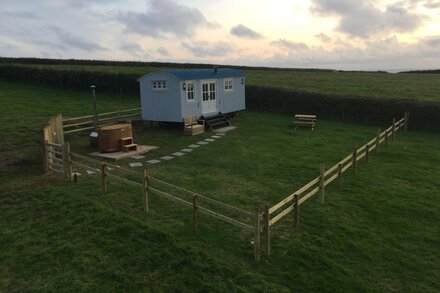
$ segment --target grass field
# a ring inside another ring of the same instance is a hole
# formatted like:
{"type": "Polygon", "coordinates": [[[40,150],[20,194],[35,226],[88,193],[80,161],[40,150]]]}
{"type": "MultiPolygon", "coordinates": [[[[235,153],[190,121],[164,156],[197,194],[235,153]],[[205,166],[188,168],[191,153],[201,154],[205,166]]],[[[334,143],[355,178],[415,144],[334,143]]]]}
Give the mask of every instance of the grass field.
{"type": "MultiPolygon", "coordinates": [[[[191,233],[191,211],[152,196],[150,213],[143,214],[141,192],[131,187],[110,184],[108,194],[101,194],[99,177],[82,177],[76,185],[55,176],[42,174],[38,131],[48,118],[60,111],[69,116],[88,114],[91,108],[89,95],[83,93],[15,83],[0,82],[0,133],[5,139],[0,142],[0,182],[2,187],[0,206],[0,291],[76,291],[80,290],[220,291],[419,291],[438,292],[440,276],[440,227],[440,182],[440,135],[420,132],[399,133],[398,139],[380,153],[372,155],[370,163],[361,162],[357,177],[347,172],[340,189],[332,185],[327,191],[326,204],[321,206],[315,198],[301,208],[301,231],[293,232],[292,219],[284,220],[274,227],[272,256],[256,264],[252,259],[251,235],[209,218],[201,217],[199,234],[191,233]]],[[[216,142],[203,147],[184,157],[149,167],[152,175],[249,210],[257,205],[276,202],[317,175],[320,163],[333,164],[350,152],[354,143],[364,143],[375,135],[375,127],[320,120],[315,133],[304,130],[292,132],[290,117],[264,113],[242,112],[234,123],[238,128],[216,142]]],[[[159,150],[149,154],[145,160],[174,152],[204,137],[184,137],[180,128],[153,128],[136,134],[141,143],[161,146],[159,150]]],[[[137,98],[98,94],[98,109],[108,111],[139,106],[137,98]]],[[[70,137],[74,150],[85,152],[91,150],[86,146],[87,137],[79,135],[70,137]]]]}
{"type": "MultiPolygon", "coordinates": [[[[440,74],[429,74],[413,73],[403,74],[381,73],[355,72],[322,71],[304,70],[259,70],[245,69],[247,84],[252,85],[260,85],[304,91],[328,94],[329,93],[347,95],[394,98],[405,98],[430,101],[440,101],[440,74]]],[[[141,75],[145,73],[157,70],[163,70],[167,68],[116,66],[67,65],[20,65],[42,68],[51,68],[59,70],[74,70],[97,71],[117,73],[125,73],[141,75]]]]}

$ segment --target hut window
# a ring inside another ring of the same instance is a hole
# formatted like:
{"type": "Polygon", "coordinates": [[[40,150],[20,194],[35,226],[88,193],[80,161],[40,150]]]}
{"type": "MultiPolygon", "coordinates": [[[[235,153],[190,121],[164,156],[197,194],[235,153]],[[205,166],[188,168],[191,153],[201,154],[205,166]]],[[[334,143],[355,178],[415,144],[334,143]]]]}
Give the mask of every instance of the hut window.
{"type": "Polygon", "coordinates": [[[225,79],[224,82],[224,90],[227,91],[232,91],[233,89],[233,80],[231,79],[225,79]]]}
{"type": "Polygon", "coordinates": [[[153,90],[164,90],[167,88],[167,84],[166,81],[162,80],[155,80],[157,81],[152,81],[152,86],[153,90]]]}
{"type": "Polygon", "coordinates": [[[186,85],[186,91],[187,101],[194,101],[194,83],[192,82],[187,82],[186,85]]]}

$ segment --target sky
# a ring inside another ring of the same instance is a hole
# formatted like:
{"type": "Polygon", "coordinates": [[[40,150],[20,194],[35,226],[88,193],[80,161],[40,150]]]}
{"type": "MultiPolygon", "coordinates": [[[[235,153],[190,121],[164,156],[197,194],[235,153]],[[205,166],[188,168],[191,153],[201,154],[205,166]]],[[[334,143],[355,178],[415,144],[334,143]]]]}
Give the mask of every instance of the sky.
{"type": "Polygon", "coordinates": [[[208,63],[239,65],[305,68],[328,68],[344,70],[381,70],[394,71],[414,69],[440,69],[440,0],[305,0],[301,1],[265,0],[79,0],[0,0],[0,57],[24,57],[175,62],[208,63]]]}

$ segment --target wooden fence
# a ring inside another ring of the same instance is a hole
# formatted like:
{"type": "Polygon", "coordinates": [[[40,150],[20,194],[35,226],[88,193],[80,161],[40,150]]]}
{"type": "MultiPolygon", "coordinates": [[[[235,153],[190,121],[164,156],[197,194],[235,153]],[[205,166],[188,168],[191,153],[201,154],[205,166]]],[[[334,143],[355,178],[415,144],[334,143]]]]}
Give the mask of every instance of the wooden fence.
{"type": "Polygon", "coordinates": [[[141,108],[134,108],[132,109],[124,110],[112,112],[102,113],[97,114],[97,120],[95,121],[94,115],[90,115],[78,117],[70,118],[66,118],[62,120],[62,126],[65,134],[77,132],[94,129],[98,126],[102,126],[130,118],[140,118],[141,114],[141,108]]]}
{"type": "Polygon", "coordinates": [[[69,160],[70,146],[68,143],[64,143],[64,134],[62,124],[62,115],[60,114],[49,119],[48,123],[42,130],[42,134],[41,143],[43,151],[43,166],[45,172],[52,171],[63,174],[65,178],[70,178],[70,167],[69,160]]]}
{"type": "MultiPolygon", "coordinates": [[[[370,156],[373,151],[379,152],[382,143],[388,146],[389,140],[394,140],[397,132],[402,129],[406,131],[409,121],[409,115],[406,111],[405,117],[397,121],[393,119],[392,125],[383,131],[378,129],[376,137],[361,147],[355,147],[352,153],[333,166],[327,169],[322,164],[319,176],[271,207],[267,204],[262,212],[257,206],[254,212],[249,212],[203,195],[180,187],[151,176],[144,170],[142,174],[119,166],[97,160],[86,156],[71,152],[69,144],[64,142],[62,121],[66,121],[59,115],[51,119],[48,125],[43,130],[43,141],[46,170],[54,170],[77,183],[80,169],[99,174],[101,178],[103,191],[107,192],[109,182],[123,183],[139,189],[142,194],[144,211],[149,212],[149,194],[156,194],[160,197],[191,209],[193,230],[197,232],[199,223],[198,218],[199,213],[209,216],[247,231],[254,233],[254,257],[256,261],[260,261],[260,241],[261,231],[265,236],[265,253],[268,257],[271,252],[271,227],[292,212],[294,212],[294,228],[299,228],[300,214],[300,206],[315,195],[319,194],[320,202],[325,203],[325,188],[334,181],[341,178],[342,174],[351,168],[356,175],[358,161],[364,158],[368,162],[370,156]]],[[[70,132],[80,131],[91,128],[81,128],[70,132]]],[[[121,112],[103,113],[107,115],[121,112]]],[[[94,117],[87,116],[89,120],[94,117]]]]}
{"type": "Polygon", "coordinates": [[[319,194],[319,199],[322,204],[325,200],[325,188],[336,179],[340,180],[342,174],[351,168],[355,175],[358,165],[358,161],[364,158],[368,162],[371,152],[375,150],[379,153],[382,144],[388,145],[389,141],[395,139],[396,132],[402,129],[407,130],[409,119],[409,112],[405,112],[405,117],[397,121],[394,118],[392,125],[383,131],[379,127],[376,137],[371,140],[361,147],[355,146],[352,153],[330,168],[326,169],[324,165],[321,165],[319,176],[314,179],[296,191],[271,207],[266,206],[263,218],[266,244],[266,254],[270,256],[270,249],[271,227],[272,226],[293,211],[294,213],[294,228],[299,229],[300,213],[300,206],[316,194],[319,194]]]}
{"type": "Polygon", "coordinates": [[[145,169],[142,174],[125,168],[108,163],[104,163],[100,161],[76,153],[70,152],[71,163],[73,166],[72,178],[76,183],[78,180],[78,170],[80,169],[95,173],[100,174],[101,178],[103,191],[107,193],[108,187],[108,183],[115,182],[126,184],[139,189],[143,199],[143,207],[145,212],[148,212],[150,208],[149,197],[152,193],[160,197],[190,209],[192,214],[192,223],[194,232],[197,232],[199,224],[198,218],[198,214],[203,214],[255,234],[254,245],[254,251],[255,259],[259,261],[260,255],[260,236],[261,228],[259,223],[263,215],[256,209],[254,213],[238,208],[195,192],[183,188],[164,181],[149,175],[145,169]]]}

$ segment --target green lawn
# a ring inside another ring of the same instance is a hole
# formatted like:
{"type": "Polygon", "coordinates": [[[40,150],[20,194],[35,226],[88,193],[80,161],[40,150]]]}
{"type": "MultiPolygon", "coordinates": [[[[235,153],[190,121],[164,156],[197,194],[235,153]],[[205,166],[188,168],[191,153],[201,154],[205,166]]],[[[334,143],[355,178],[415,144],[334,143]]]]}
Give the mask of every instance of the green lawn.
{"type": "MultiPolygon", "coordinates": [[[[347,95],[394,98],[405,98],[430,101],[440,101],[440,74],[422,74],[418,73],[404,74],[381,73],[351,72],[300,70],[267,70],[245,69],[247,84],[252,85],[261,85],[327,94],[329,93],[347,95]]],[[[20,65],[43,68],[51,68],[59,70],[78,70],[136,74],[141,75],[145,73],[157,70],[163,70],[167,68],[116,66],[69,65],[68,65],[20,65]]]]}
{"type": "MultiPolygon", "coordinates": [[[[328,189],[324,206],[314,198],[301,207],[301,228],[299,232],[292,231],[293,218],[288,217],[274,226],[271,259],[264,257],[258,265],[252,259],[252,235],[201,215],[199,234],[191,232],[191,211],[151,195],[151,213],[143,214],[141,191],[129,186],[110,184],[108,194],[100,192],[100,177],[81,175],[79,184],[70,183],[56,176],[41,174],[41,152],[37,146],[38,130],[50,116],[60,111],[69,116],[88,114],[91,107],[88,96],[78,92],[4,82],[0,85],[1,119],[0,133],[7,138],[0,143],[0,181],[2,188],[0,202],[0,291],[69,291],[90,290],[210,291],[419,291],[438,292],[440,275],[440,227],[440,203],[438,199],[440,192],[440,135],[420,132],[399,133],[397,140],[379,154],[373,154],[368,164],[361,162],[356,178],[349,171],[344,175],[341,189],[332,184],[328,189]]],[[[152,175],[249,210],[267,203],[273,204],[318,175],[320,162],[330,166],[349,153],[355,143],[364,143],[375,135],[375,127],[320,120],[316,131],[292,130],[290,117],[264,113],[242,112],[234,123],[238,128],[216,142],[200,148],[181,158],[148,167],[152,175]]],[[[139,142],[161,147],[150,154],[143,161],[174,152],[209,135],[184,137],[180,128],[148,128],[143,132],[135,132],[139,142]]],[[[137,98],[98,94],[98,108],[104,111],[138,106],[137,98]]],[[[87,138],[84,134],[69,137],[75,151],[88,152],[87,138]]]]}

